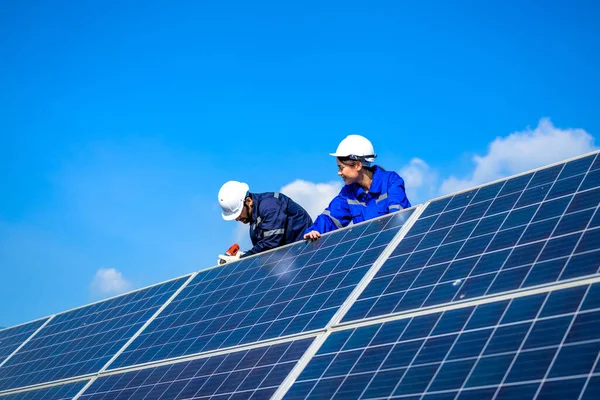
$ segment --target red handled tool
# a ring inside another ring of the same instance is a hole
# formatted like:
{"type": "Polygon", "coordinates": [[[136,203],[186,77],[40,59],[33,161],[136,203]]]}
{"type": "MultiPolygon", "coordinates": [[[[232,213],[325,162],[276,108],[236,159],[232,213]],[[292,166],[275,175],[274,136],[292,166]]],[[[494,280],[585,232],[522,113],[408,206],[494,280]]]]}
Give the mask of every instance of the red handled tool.
{"type": "Polygon", "coordinates": [[[225,253],[225,255],[231,256],[235,256],[238,252],[240,250],[240,246],[237,244],[233,244],[225,253]]]}
{"type": "MultiPolygon", "coordinates": [[[[240,246],[237,244],[233,244],[233,245],[229,247],[229,248],[225,253],[226,256],[231,256],[235,257],[238,253],[240,249],[240,246]]],[[[221,265],[222,265],[226,263],[227,261],[220,258],[219,257],[218,264],[221,265]]]]}

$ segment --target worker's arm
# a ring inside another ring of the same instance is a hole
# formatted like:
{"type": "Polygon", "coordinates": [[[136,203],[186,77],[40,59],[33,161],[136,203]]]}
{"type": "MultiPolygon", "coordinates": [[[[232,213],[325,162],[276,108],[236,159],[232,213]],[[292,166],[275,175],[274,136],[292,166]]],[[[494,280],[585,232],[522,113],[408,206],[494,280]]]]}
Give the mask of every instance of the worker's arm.
{"type": "Polygon", "coordinates": [[[260,205],[261,208],[259,213],[261,220],[256,229],[257,240],[253,248],[241,255],[244,257],[278,247],[284,242],[286,222],[287,217],[280,201],[275,198],[267,198],[262,201],[260,205]]]}
{"type": "Polygon", "coordinates": [[[387,191],[388,195],[388,212],[393,212],[398,211],[402,209],[410,208],[411,205],[406,195],[405,190],[404,181],[398,174],[392,173],[389,178],[387,191]]]}
{"type": "Polygon", "coordinates": [[[352,216],[348,204],[348,199],[340,194],[334,198],[324,212],[318,216],[312,226],[309,227],[305,232],[304,239],[316,239],[322,234],[328,232],[347,226],[352,220],[352,216]]]}

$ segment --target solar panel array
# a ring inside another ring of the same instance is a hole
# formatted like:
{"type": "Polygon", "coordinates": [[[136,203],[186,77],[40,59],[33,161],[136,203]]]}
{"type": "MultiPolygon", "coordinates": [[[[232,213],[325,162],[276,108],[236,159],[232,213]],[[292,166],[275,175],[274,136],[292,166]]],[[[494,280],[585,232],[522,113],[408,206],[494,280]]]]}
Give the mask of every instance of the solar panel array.
{"type": "Polygon", "coordinates": [[[0,332],[0,399],[257,399],[270,398],[411,399],[600,398],[600,160],[598,152],[431,201],[417,207],[329,233],[314,243],[300,242],[131,293],[0,332]]]}
{"type": "Polygon", "coordinates": [[[122,296],[80,308],[54,316],[46,326],[32,338],[0,368],[0,390],[5,390],[74,377],[98,372],[178,288],[188,278],[180,278],[168,282],[122,296]]]}
{"type": "Polygon", "coordinates": [[[600,230],[596,229],[600,224],[597,208],[600,201],[600,163],[595,154],[586,157],[461,193],[431,202],[346,315],[344,321],[373,317],[425,307],[431,307],[574,278],[597,275],[600,264],[600,230]]]}
{"type": "Polygon", "coordinates": [[[43,319],[24,324],[11,328],[0,330],[0,365],[2,365],[12,353],[28,339],[36,330],[40,328],[47,319],[48,318],[43,319]]]}
{"type": "Polygon", "coordinates": [[[590,392],[600,390],[600,381],[596,379],[591,382],[593,372],[597,372],[600,349],[600,282],[561,290],[407,318],[334,332],[330,335],[287,394],[286,399],[323,398],[375,398],[424,396],[438,399],[465,398],[479,399],[504,398],[527,399],[535,396],[561,398],[577,398],[585,386],[590,392]]]}
{"type": "Polygon", "coordinates": [[[174,301],[165,309],[123,353],[110,367],[115,368],[245,344],[324,328],[385,248],[412,212],[411,210],[404,214],[371,222],[346,230],[335,232],[317,245],[311,246],[301,243],[279,249],[270,253],[199,273],[174,301]]]}
{"type": "Polygon", "coordinates": [[[79,381],[65,384],[31,390],[23,392],[19,392],[0,397],[4,400],[68,400],[73,399],[84,386],[86,382],[79,381]]]}
{"type": "Polygon", "coordinates": [[[313,339],[305,339],[256,348],[182,362],[120,374],[103,377],[95,381],[80,399],[85,400],[92,400],[120,398],[144,398],[151,393],[152,398],[176,399],[205,398],[213,397],[228,398],[235,394],[235,398],[268,398],[273,394],[307,349],[313,339]]]}

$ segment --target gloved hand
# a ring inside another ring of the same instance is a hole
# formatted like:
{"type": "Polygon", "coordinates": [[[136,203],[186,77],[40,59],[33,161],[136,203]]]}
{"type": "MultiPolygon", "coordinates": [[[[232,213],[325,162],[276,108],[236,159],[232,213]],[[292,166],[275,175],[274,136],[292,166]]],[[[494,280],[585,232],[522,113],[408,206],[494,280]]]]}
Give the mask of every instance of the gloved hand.
{"type": "Polygon", "coordinates": [[[233,256],[220,254],[218,257],[218,264],[221,265],[231,262],[237,261],[243,253],[244,252],[238,252],[237,254],[233,256]]]}

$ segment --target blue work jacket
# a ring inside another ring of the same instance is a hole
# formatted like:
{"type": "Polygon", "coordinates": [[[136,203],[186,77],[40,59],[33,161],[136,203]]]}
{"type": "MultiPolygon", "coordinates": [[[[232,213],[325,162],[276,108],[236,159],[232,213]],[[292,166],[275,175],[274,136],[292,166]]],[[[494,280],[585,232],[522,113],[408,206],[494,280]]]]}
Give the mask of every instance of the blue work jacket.
{"type": "Polygon", "coordinates": [[[312,219],[305,209],[284,194],[273,192],[265,193],[250,193],[253,202],[252,209],[252,219],[249,232],[253,247],[245,253],[242,257],[248,256],[254,254],[287,244],[295,242],[303,239],[304,231],[313,223],[312,219]]]}
{"type": "Polygon", "coordinates": [[[357,223],[385,215],[392,212],[411,207],[405,192],[403,179],[394,171],[386,171],[375,165],[371,186],[368,193],[356,183],[344,186],[338,195],[330,203],[323,213],[318,216],[313,225],[308,228],[305,233],[315,230],[319,232],[324,233],[347,226],[350,222],[357,223]]]}

